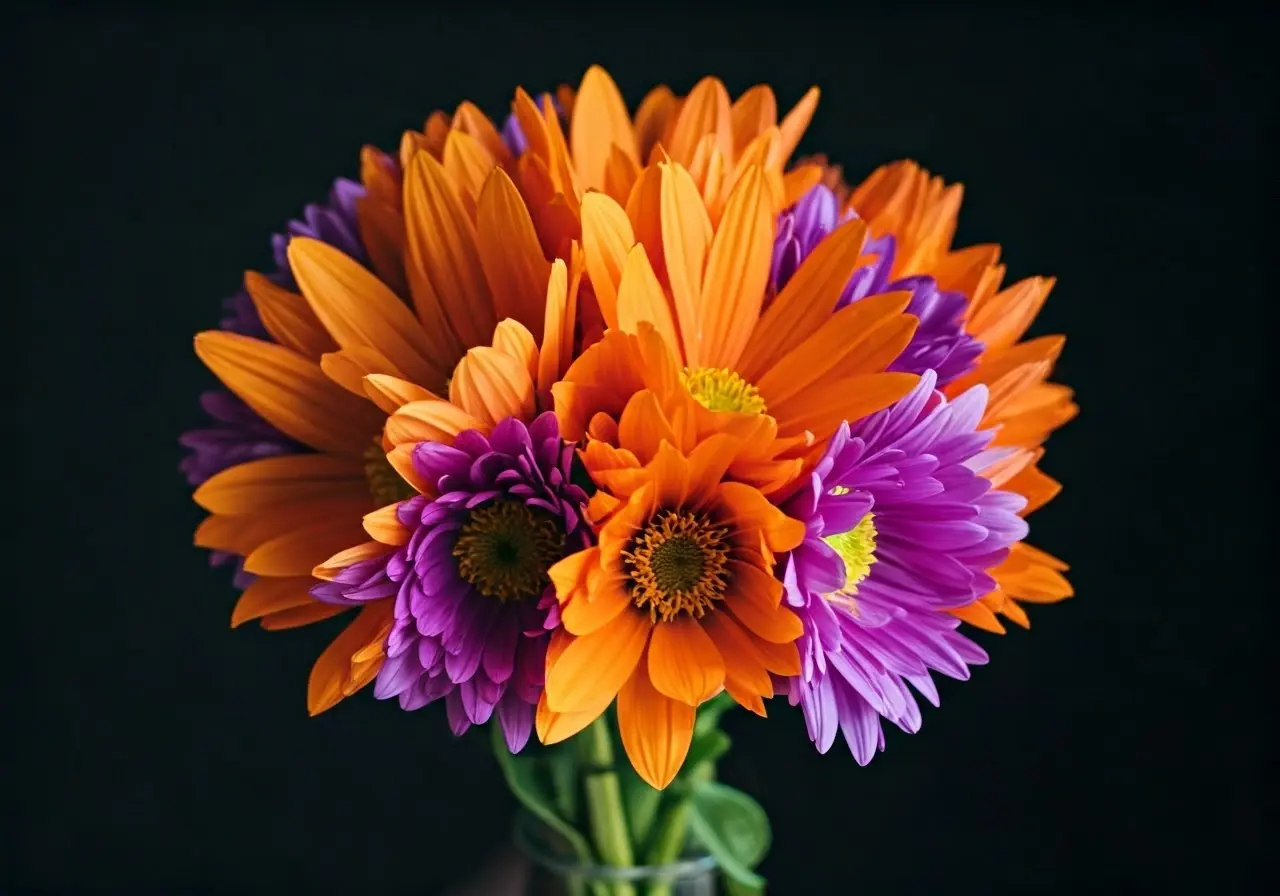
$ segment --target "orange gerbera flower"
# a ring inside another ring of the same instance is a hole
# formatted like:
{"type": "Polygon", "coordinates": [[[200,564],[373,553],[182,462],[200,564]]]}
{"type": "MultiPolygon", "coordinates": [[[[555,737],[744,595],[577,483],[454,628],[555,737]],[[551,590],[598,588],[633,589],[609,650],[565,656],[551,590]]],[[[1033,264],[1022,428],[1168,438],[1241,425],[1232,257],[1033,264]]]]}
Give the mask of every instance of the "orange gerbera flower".
{"type": "Polygon", "coordinates": [[[599,717],[615,698],[623,744],[639,775],[659,790],[671,782],[688,752],[697,706],[724,688],[740,704],[763,716],[763,699],[773,696],[770,674],[796,675],[801,667],[794,642],[803,630],[798,616],[781,604],[782,584],[773,576],[774,553],[792,549],[804,538],[803,524],[786,516],[752,486],[726,480],[728,470],[745,446],[742,440],[723,433],[693,443],[661,409],[658,396],[647,390],[635,393],[621,413],[619,448],[590,439],[581,457],[598,488],[586,512],[598,534],[598,544],[566,558],[549,571],[562,605],[563,632],[554,637],[548,654],[546,688],[538,713],[538,735],[549,744],[569,737],[599,717]]]}
{"type": "MultiPolygon", "coordinates": [[[[903,313],[911,295],[891,292],[831,312],[858,265],[866,229],[860,220],[846,223],[820,244],[763,312],[774,234],[774,216],[760,167],[750,167],[731,194],[719,225],[714,227],[688,171],[676,162],[659,162],[643,175],[659,185],[658,204],[627,211],[603,193],[588,194],[583,203],[584,254],[600,313],[611,330],[636,334],[643,323],[651,326],[667,348],[642,358],[618,340],[588,349],[556,388],[557,409],[567,438],[584,433],[597,412],[615,417],[632,392],[642,385],[664,395],[672,387],[697,399],[698,432],[753,430],[751,458],[760,463],[783,457],[799,445],[820,453],[823,440],[841,423],[877,411],[906,394],[918,379],[913,374],[884,372],[911,339],[917,319],[903,313]],[[768,432],[755,428],[767,417],[768,432]]],[[[768,490],[767,478],[751,480],[768,490]]],[[[766,464],[762,477],[777,472],[766,464]]]]}

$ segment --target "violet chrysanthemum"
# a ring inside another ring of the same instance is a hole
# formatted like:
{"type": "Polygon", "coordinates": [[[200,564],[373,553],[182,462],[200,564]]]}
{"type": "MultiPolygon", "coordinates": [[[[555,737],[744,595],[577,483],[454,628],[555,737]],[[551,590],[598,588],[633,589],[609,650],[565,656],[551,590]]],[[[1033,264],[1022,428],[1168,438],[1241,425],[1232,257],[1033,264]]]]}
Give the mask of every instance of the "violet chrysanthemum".
{"type": "Polygon", "coordinates": [[[1017,513],[1026,502],[1021,496],[997,490],[974,470],[987,464],[990,433],[976,431],[986,403],[986,387],[975,387],[949,403],[936,389],[937,377],[928,370],[914,390],[894,405],[852,425],[842,423],[805,489],[786,502],[785,513],[806,523],[806,539],[786,559],[784,577],[788,600],[804,617],[805,631],[800,642],[803,673],[786,683],[791,702],[802,706],[810,736],[822,753],[828,750],[841,730],[857,761],[865,765],[884,744],[881,717],[912,733],[922,721],[910,684],[935,706],[939,699],[929,671],[966,679],[969,665],[986,663],[986,653],[956,631],[959,620],[945,611],[965,605],[996,588],[987,570],[999,564],[1028,529],[1017,513]]]}
{"type": "MultiPolygon", "coordinates": [[[[893,237],[887,234],[867,242],[864,254],[876,256],[876,261],[857,270],[839,298],[837,308],[870,296],[897,291],[909,291],[912,296],[905,312],[917,317],[920,323],[909,345],[888,369],[913,373],[935,370],[940,385],[945,385],[971,369],[982,351],[982,344],[964,331],[963,320],[967,300],[963,293],[939,290],[932,276],[915,276],[888,281],[896,250],[893,237]]],[[[770,296],[783,288],[810,252],[839,225],[856,215],[851,209],[841,217],[837,195],[825,185],[818,185],[803,196],[794,207],[780,215],[774,247],[770,279],[770,296]]]]}
{"type": "Polygon", "coordinates": [[[444,697],[451,729],[458,735],[496,714],[511,752],[518,752],[529,739],[542,686],[549,631],[559,623],[558,604],[546,570],[558,560],[588,545],[588,528],[581,515],[586,493],[570,481],[575,449],[561,440],[555,415],[548,411],[527,425],[514,417],[500,422],[488,436],[472,429],[459,435],[452,446],[424,441],[411,454],[415,470],[432,488],[435,496],[419,495],[397,505],[396,517],[409,533],[407,543],[387,554],[349,566],[310,592],[323,601],[354,604],[394,596],[394,619],[386,644],[386,660],[376,679],[375,697],[398,697],[402,709],[413,710],[444,697]]]}

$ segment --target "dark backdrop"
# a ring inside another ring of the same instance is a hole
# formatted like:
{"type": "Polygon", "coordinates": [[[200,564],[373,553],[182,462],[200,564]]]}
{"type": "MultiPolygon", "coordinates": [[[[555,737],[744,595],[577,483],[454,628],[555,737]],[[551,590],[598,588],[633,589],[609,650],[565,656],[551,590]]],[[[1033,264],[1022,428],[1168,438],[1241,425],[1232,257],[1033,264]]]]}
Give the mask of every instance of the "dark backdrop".
{"type": "Polygon", "coordinates": [[[212,326],[244,268],[268,265],[267,236],[341,174],[354,175],[362,142],[396,147],[400,131],[467,97],[500,116],[516,83],[535,90],[577,80],[589,62],[605,63],[632,104],[659,79],[682,91],[713,71],[735,92],[771,80],[785,106],[816,82],[825,95],[801,150],[827,150],[855,180],[880,162],[907,155],[967,185],[960,242],[1002,241],[1012,277],[1054,272],[1061,279],[1035,331],[1071,334],[1058,378],[1077,387],[1084,414],[1053,440],[1046,467],[1067,489],[1033,520],[1033,541],[1072,561],[1076,600],[1032,610],[1034,631],[980,639],[993,657],[967,684],[947,681],[919,736],[890,731],[888,751],[863,770],[840,748],[820,758],[783,705],[767,724],[739,716],[728,723],[738,745],[723,775],[757,795],[773,817],[777,841],[763,869],[779,893],[1076,892],[1107,885],[1154,892],[1231,892],[1257,886],[1275,834],[1261,806],[1267,700],[1262,658],[1274,582],[1262,455],[1263,416],[1270,414],[1273,287],[1263,269],[1266,135],[1275,95],[1263,37],[1273,22],[1243,15],[1071,16],[997,9],[940,13],[924,7],[820,15],[796,6],[699,14],[632,5],[605,18],[530,4],[507,11],[474,2],[433,11],[377,5],[349,17],[298,8],[269,13],[60,13],[29,17],[9,36],[18,157],[5,176],[20,198],[10,213],[19,277],[5,352],[16,367],[9,425],[20,446],[8,563],[21,643],[4,676],[20,711],[7,722],[15,826],[5,841],[7,884],[57,891],[429,892],[470,872],[505,834],[511,803],[483,750],[452,739],[435,708],[408,716],[366,694],[313,721],[304,712],[306,671],[334,627],[279,633],[226,629],[234,594],[189,541],[199,514],[176,470],[178,432],[196,422],[195,395],[212,380],[191,354],[191,333],[212,326]]]}

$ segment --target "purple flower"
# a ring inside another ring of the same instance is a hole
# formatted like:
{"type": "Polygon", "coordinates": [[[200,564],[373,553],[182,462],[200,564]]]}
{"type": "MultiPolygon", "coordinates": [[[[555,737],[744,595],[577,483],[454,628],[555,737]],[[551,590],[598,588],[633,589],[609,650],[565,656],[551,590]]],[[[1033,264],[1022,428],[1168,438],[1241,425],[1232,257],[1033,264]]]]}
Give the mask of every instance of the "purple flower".
{"type": "Polygon", "coordinates": [[[992,434],[975,431],[986,405],[986,387],[974,387],[950,403],[936,390],[936,375],[927,370],[917,387],[899,402],[850,426],[842,423],[805,489],[786,502],[786,514],[807,523],[806,538],[784,561],[786,599],[802,616],[805,631],[799,642],[803,673],[785,683],[791,702],[802,706],[810,737],[822,753],[828,751],[840,730],[859,764],[865,765],[884,744],[881,717],[912,733],[920,729],[921,713],[908,683],[936,706],[939,699],[929,671],[966,679],[969,665],[986,663],[986,653],[956,631],[959,620],[945,611],[966,605],[996,587],[987,571],[1005,558],[1011,545],[1026,535],[1027,525],[1017,514],[1026,501],[1020,496],[995,489],[974,471],[990,464],[992,451],[983,451],[992,434]]]}
{"type": "MultiPolygon", "coordinates": [[[[501,130],[501,136],[504,143],[514,156],[518,158],[528,150],[528,141],[514,113],[508,115],[501,130]]],[[[535,99],[538,110],[542,109],[545,101],[550,100],[563,126],[567,124],[567,117],[564,109],[560,102],[549,93],[544,93],[535,99]]]]}
{"type": "Polygon", "coordinates": [[[475,429],[459,435],[453,445],[422,442],[414,450],[413,465],[438,496],[418,495],[398,505],[396,516],[409,533],[407,543],[381,556],[354,564],[310,592],[320,600],[347,605],[394,597],[394,620],[386,645],[386,660],[376,679],[375,697],[398,697],[402,709],[415,710],[443,697],[452,731],[458,735],[496,715],[512,753],[521,750],[530,736],[542,687],[549,632],[559,623],[558,604],[546,570],[558,560],[587,546],[590,532],[580,513],[587,494],[570,480],[575,448],[561,440],[555,415],[548,411],[527,425],[514,417],[500,422],[487,437],[475,429]]]}
{"type": "MultiPolygon", "coordinates": [[[[888,281],[896,250],[893,237],[887,234],[868,241],[862,250],[864,254],[876,256],[876,261],[857,270],[841,294],[836,309],[869,296],[896,291],[908,291],[913,295],[905,311],[919,318],[920,324],[910,344],[888,369],[914,373],[935,370],[940,385],[945,385],[971,369],[982,350],[982,344],[964,330],[963,317],[968,301],[962,293],[940,290],[931,276],[914,276],[888,281]]],[[[770,299],[783,288],[810,252],[839,225],[857,216],[851,208],[841,215],[836,194],[825,185],[817,185],[803,196],[794,207],[780,216],[773,252],[769,289],[770,299]]]]}

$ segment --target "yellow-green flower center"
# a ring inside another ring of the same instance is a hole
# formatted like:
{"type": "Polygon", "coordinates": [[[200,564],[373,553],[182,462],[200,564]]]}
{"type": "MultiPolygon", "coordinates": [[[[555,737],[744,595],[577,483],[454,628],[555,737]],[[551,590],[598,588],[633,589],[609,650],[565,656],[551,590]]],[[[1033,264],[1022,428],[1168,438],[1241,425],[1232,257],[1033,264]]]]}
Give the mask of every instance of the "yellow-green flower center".
{"type": "Polygon", "coordinates": [[[867,513],[853,529],[846,532],[824,537],[824,541],[835,550],[844,563],[846,578],[845,585],[841,591],[828,596],[828,599],[837,598],[849,599],[856,592],[858,584],[866,578],[872,564],[876,562],[875,552],[877,532],[874,523],[872,513],[867,513]]]}
{"type": "Polygon", "coordinates": [[[380,437],[375,437],[374,443],[362,454],[364,469],[370,492],[376,504],[380,507],[406,500],[417,494],[413,487],[403,479],[387,460],[380,437]]]}
{"type": "Polygon", "coordinates": [[[724,368],[684,368],[680,374],[681,381],[694,399],[710,411],[728,411],[751,415],[765,413],[766,405],[757,388],[735,372],[724,368]]]}
{"type": "Polygon", "coordinates": [[[728,583],[729,529],[716,525],[703,514],[681,511],[664,510],[652,517],[621,556],[630,580],[633,603],[639,608],[648,611],[651,621],[671,621],[682,612],[700,619],[723,596],[728,583]]]}
{"type": "Polygon", "coordinates": [[[499,500],[471,510],[467,522],[462,526],[453,551],[460,577],[475,587],[482,595],[503,601],[540,596],[549,584],[548,570],[563,554],[565,537],[561,526],[551,514],[517,501],[499,500]]]}

